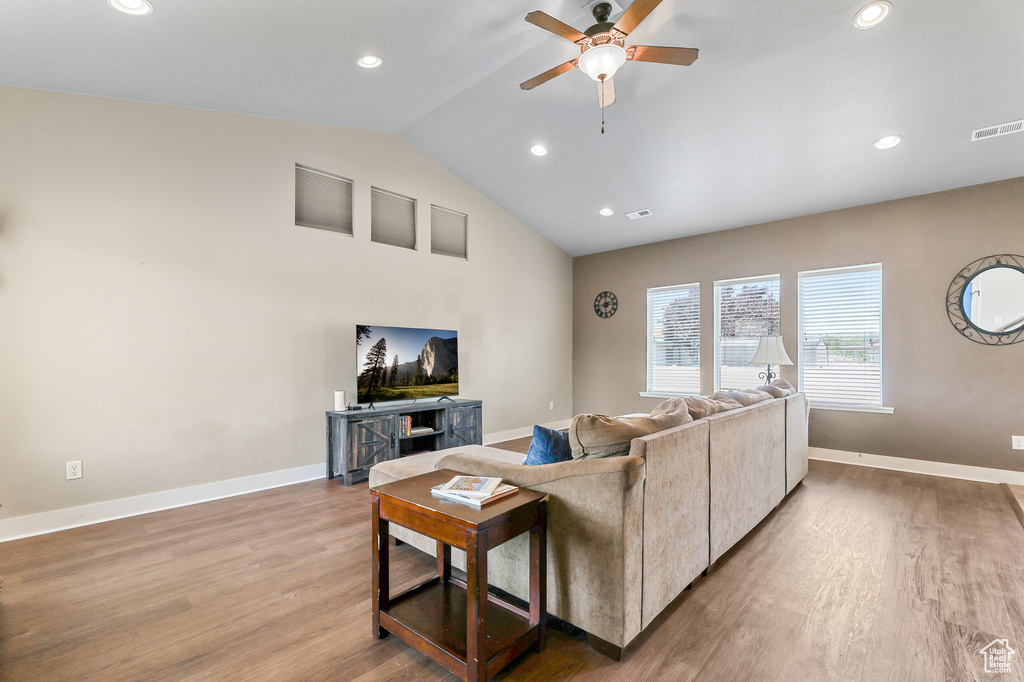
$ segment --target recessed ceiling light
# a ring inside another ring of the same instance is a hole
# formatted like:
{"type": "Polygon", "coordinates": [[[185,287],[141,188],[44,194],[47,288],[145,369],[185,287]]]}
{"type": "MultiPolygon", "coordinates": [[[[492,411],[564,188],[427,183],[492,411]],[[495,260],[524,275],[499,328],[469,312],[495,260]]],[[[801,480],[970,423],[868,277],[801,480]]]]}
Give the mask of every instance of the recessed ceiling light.
{"type": "Polygon", "coordinates": [[[107,0],[109,6],[116,10],[130,15],[141,16],[150,14],[153,10],[152,5],[146,0],[107,0]]]}
{"type": "Polygon", "coordinates": [[[893,148],[901,142],[902,138],[900,135],[887,135],[874,142],[873,146],[877,149],[882,150],[893,148]]]}
{"type": "Polygon", "coordinates": [[[860,29],[867,29],[878,25],[888,17],[892,9],[891,3],[885,0],[878,0],[867,5],[859,10],[855,16],[854,26],[860,29]]]}
{"type": "Polygon", "coordinates": [[[367,68],[375,68],[380,66],[383,62],[381,57],[373,55],[368,55],[360,57],[357,61],[357,63],[360,67],[367,68]]]}
{"type": "Polygon", "coordinates": [[[610,208],[603,208],[598,212],[603,216],[610,216],[614,214],[614,210],[610,208]]]}
{"type": "Polygon", "coordinates": [[[533,155],[539,156],[543,156],[547,154],[547,149],[543,145],[537,144],[532,146],[530,150],[533,155]]]}

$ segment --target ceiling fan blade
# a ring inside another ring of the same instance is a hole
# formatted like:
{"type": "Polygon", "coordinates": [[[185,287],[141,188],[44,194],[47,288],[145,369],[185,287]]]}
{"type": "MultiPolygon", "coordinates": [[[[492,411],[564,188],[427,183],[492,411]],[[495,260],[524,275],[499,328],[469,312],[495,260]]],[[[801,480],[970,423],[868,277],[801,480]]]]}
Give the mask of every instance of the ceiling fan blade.
{"type": "Polygon", "coordinates": [[[525,18],[526,21],[568,40],[572,42],[576,43],[587,38],[584,34],[575,29],[543,12],[538,10],[528,13],[525,18]]]}
{"type": "Polygon", "coordinates": [[[624,12],[615,23],[613,29],[625,35],[631,33],[663,0],[635,0],[624,12]]]}
{"type": "Polygon", "coordinates": [[[626,48],[627,56],[630,60],[688,66],[692,64],[698,57],[698,50],[693,48],[667,47],[636,45],[626,48]]]}
{"type": "Polygon", "coordinates": [[[529,90],[556,77],[557,76],[575,68],[578,60],[574,59],[553,68],[520,84],[522,90],[529,90]]]}
{"type": "Polygon", "coordinates": [[[610,106],[615,103],[616,99],[613,78],[609,78],[598,82],[598,91],[599,107],[604,108],[610,106]]]}

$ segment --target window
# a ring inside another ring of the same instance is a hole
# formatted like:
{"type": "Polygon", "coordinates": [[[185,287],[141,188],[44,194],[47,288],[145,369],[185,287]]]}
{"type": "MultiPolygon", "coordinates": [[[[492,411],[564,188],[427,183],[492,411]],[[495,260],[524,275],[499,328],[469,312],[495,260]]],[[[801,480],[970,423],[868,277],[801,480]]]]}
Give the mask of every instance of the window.
{"type": "Polygon", "coordinates": [[[882,309],[881,292],[881,264],[867,265],[799,273],[799,355],[800,387],[812,402],[828,404],[855,406],[881,406],[882,309]]]}
{"type": "Polygon", "coordinates": [[[757,375],[765,369],[760,365],[750,365],[749,361],[757,347],[760,336],[780,335],[779,274],[715,282],[715,370],[715,390],[735,390],[759,385],[764,382],[757,375]]]}
{"type": "Polygon", "coordinates": [[[353,236],[352,208],[352,181],[344,178],[311,168],[295,164],[295,225],[338,232],[353,236]]]}
{"type": "Polygon", "coordinates": [[[371,186],[371,241],[411,249],[416,249],[416,203],[414,199],[371,186]]]}
{"type": "Polygon", "coordinates": [[[648,313],[647,332],[648,347],[647,358],[647,391],[654,393],[665,393],[673,395],[700,394],[699,339],[699,284],[691,284],[647,289],[647,309],[648,313]]]}
{"type": "Polygon", "coordinates": [[[468,215],[431,204],[431,253],[440,254],[467,259],[467,229],[468,215]]]}

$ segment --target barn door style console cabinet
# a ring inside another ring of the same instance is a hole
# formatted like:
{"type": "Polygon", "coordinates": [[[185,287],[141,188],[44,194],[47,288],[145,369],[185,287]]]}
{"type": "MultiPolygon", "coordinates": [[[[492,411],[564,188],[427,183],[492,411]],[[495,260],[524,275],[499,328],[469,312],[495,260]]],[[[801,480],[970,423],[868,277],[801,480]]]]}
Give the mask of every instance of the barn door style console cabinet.
{"type": "Polygon", "coordinates": [[[405,456],[470,444],[482,444],[482,401],[457,400],[451,401],[407,404],[359,410],[327,411],[327,466],[328,478],[342,477],[346,486],[366,479],[370,468],[376,463],[405,456]]]}

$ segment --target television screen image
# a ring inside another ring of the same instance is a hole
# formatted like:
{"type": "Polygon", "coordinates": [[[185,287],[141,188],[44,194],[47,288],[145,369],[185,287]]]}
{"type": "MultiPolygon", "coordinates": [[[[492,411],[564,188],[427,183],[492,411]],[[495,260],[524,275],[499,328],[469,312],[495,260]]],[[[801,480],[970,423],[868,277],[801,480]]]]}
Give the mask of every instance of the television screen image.
{"type": "Polygon", "coordinates": [[[427,398],[439,398],[458,394],[458,350],[457,331],[447,330],[357,325],[356,334],[358,369],[358,404],[427,398]]]}

